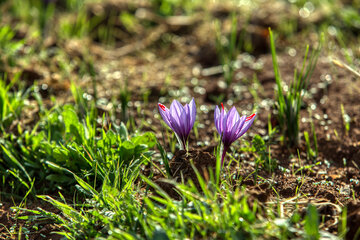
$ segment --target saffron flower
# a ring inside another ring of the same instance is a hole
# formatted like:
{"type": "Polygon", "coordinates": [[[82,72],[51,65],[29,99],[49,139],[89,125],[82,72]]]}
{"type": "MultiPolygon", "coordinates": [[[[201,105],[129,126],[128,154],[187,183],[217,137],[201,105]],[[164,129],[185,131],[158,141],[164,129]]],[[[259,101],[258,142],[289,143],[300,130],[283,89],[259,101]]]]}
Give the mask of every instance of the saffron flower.
{"type": "Polygon", "coordinates": [[[174,131],[182,149],[186,149],[186,143],[190,132],[193,127],[196,117],[196,107],[195,102],[193,97],[189,104],[185,104],[184,106],[176,100],[173,101],[169,109],[161,103],[158,103],[159,112],[166,124],[174,131]]]}
{"type": "Polygon", "coordinates": [[[226,111],[224,108],[223,103],[221,103],[222,108],[220,112],[218,105],[216,108],[214,114],[215,125],[218,132],[221,136],[221,138],[223,145],[223,149],[221,161],[221,167],[226,154],[226,152],[232,143],[245,134],[252,124],[255,118],[256,112],[248,117],[244,116],[240,117],[235,107],[232,107],[228,113],[226,111]]]}

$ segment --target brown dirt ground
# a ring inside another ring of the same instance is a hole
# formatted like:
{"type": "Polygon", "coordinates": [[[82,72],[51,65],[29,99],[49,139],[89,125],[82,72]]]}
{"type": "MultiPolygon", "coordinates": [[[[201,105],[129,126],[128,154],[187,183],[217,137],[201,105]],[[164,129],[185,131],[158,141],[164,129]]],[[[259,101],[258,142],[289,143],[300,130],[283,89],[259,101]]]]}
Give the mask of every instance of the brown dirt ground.
{"type": "MultiPolygon", "coordinates": [[[[55,224],[54,224],[52,220],[36,220],[30,221],[17,219],[17,217],[25,216],[29,216],[33,215],[23,211],[16,211],[10,207],[14,205],[7,203],[2,203],[0,210],[0,239],[18,239],[19,233],[19,229],[22,228],[22,233],[21,239],[52,240],[58,240],[62,238],[62,236],[52,232],[61,230],[61,228],[55,224]]],[[[55,213],[59,215],[61,211],[48,204],[42,202],[42,203],[37,202],[37,203],[28,204],[26,208],[36,210],[40,207],[41,209],[55,213]]]]}
{"type": "MultiPolygon", "coordinates": [[[[254,14],[252,33],[254,45],[258,51],[252,56],[248,54],[240,54],[238,59],[240,66],[230,88],[224,89],[222,75],[210,70],[219,69],[213,40],[208,39],[214,34],[209,23],[197,20],[193,25],[176,27],[166,23],[150,30],[156,36],[143,42],[142,37],[128,35],[131,39],[114,49],[109,49],[97,43],[83,43],[76,40],[58,43],[54,40],[49,46],[65,48],[70,58],[82,58],[87,49],[94,58],[97,75],[97,97],[109,99],[113,96],[118,96],[125,83],[131,93],[130,116],[134,117],[136,125],[144,130],[154,131],[162,140],[163,126],[157,110],[157,101],[169,105],[172,99],[177,99],[184,103],[195,97],[198,110],[198,136],[190,135],[189,144],[194,164],[200,169],[205,166],[214,166],[214,162],[206,162],[202,160],[216,161],[209,155],[213,150],[203,151],[216,145],[214,136],[215,128],[213,122],[214,99],[223,93],[225,106],[233,105],[243,114],[250,114],[256,105],[258,114],[257,120],[243,139],[250,142],[255,133],[266,137],[268,126],[268,115],[273,113],[274,91],[275,82],[266,30],[269,25],[276,29],[277,19],[271,17],[271,24],[265,21],[270,14],[263,7],[258,15],[254,14]],[[138,51],[131,51],[131,45],[133,41],[143,43],[145,47],[138,51]],[[250,91],[251,87],[257,91],[259,98],[254,98],[250,91]],[[251,81],[256,73],[259,85],[251,81]],[[148,102],[144,102],[144,94],[148,94],[148,102]],[[129,46],[130,50],[124,50],[123,46],[129,46]],[[204,154],[199,158],[194,157],[200,154],[204,154]]],[[[341,208],[348,206],[348,225],[350,229],[347,238],[351,239],[359,226],[360,174],[360,106],[358,98],[360,91],[359,80],[347,71],[333,64],[330,59],[330,55],[342,59],[339,48],[324,47],[309,86],[310,94],[305,97],[305,105],[312,109],[311,115],[306,109],[301,110],[300,132],[311,131],[310,120],[314,124],[319,146],[319,156],[314,160],[307,159],[305,142],[302,133],[299,148],[289,148],[278,143],[271,145],[271,157],[278,160],[278,168],[271,174],[261,169],[258,174],[262,178],[253,179],[255,154],[241,150],[241,140],[234,144],[232,154],[238,161],[225,168],[226,173],[235,176],[234,187],[243,186],[264,205],[281,204],[281,217],[290,217],[296,206],[302,208],[311,203],[318,207],[320,214],[324,216],[321,228],[336,234],[341,208]],[[340,107],[341,103],[351,119],[349,134],[345,132],[340,107]],[[305,166],[310,166],[300,171],[296,171],[305,166]]],[[[24,73],[30,83],[35,79],[48,86],[42,93],[46,100],[53,93],[62,102],[70,101],[69,78],[63,79],[57,73],[55,57],[49,64],[39,63],[24,73]]],[[[289,45],[290,41],[280,38],[278,42],[278,58],[281,74],[285,82],[289,83],[293,77],[294,69],[300,67],[305,47],[302,43],[317,43],[317,35],[296,35],[297,45],[289,45]]],[[[0,211],[0,237],[8,237],[6,228],[23,222],[14,220],[14,215],[10,210],[10,204],[4,203],[0,211]]],[[[188,161],[183,167],[184,152],[176,152],[170,166],[173,172],[178,172],[179,166],[190,172],[188,161]]],[[[84,77],[78,83],[92,95],[91,79],[84,77]]],[[[211,13],[217,16],[228,16],[229,11],[225,8],[211,13]]],[[[53,225],[44,224],[37,232],[51,230],[53,225]]],[[[104,112],[110,112],[112,108],[107,105],[102,105],[98,107],[104,112]]],[[[119,109],[114,112],[119,123],[121,120],[121,113],[119,109]]],[[[189,178],[196,182],[193,173],[189,173],[189,178]]],[[[163,144],[168,149],[169,144],[166,139],[163,144]]],[[[151,36],[150,32],[141,33],[145,36],[151,36]]],[[[40,239],[37,234],[33,239],[40,239]]],[[[229,163],[229,155],[225,163],[229,163]]]]}

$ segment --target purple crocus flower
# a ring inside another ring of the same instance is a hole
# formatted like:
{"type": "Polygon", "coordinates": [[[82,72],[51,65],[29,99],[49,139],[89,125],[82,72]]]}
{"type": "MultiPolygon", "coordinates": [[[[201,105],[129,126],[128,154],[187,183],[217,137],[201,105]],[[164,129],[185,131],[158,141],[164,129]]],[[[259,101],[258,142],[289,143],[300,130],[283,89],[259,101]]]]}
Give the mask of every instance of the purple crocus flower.
{"type": "Polygon", "coordinates": [[[221,103],[222,108],[220,112],[218,105],[216,108],[214,114],[215,125],[218,132],[222,137],[223,149],[221,161],[221,167],[226,154],[226,152],[232,143],[242,136],[250,127],[255,119],[256,113],[253,114],[248,117],[244,116],[240,117],[235,107],[232,107],[227,114],[224,108],[223,103],[221,103]]]}
{"type": "Polygon", "coordinates": [[[189,104],[181,105],[181,103],[176,100],[173,101],[169,109],[161,103],[158,103],[159,110],[160,114],[167,125],[174,131],[177,138],[182,148],[182,149],[186,149],[186,143],[190,132],[194,124],[196,117],[196,107],[195,102],[193,97],[189,104]]]}

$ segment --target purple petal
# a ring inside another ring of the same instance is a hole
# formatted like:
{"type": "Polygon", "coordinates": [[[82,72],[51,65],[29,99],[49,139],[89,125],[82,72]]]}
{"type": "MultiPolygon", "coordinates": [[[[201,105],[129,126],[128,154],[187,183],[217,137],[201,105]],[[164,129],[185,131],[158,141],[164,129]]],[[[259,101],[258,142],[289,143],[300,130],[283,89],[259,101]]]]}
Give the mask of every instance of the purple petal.
{"type": "Polygon", "coordinates": [[[168,108],[162,104],[160,103],[158,103],[159,112],[166,124],[171,128],[172,128],[170,121],[170,113],[168,108]]]}
{"type": "Polygon", "coordinates": [[[240,119],[225,132],[224,131],[223,138],[223,142],[225,146],[229,146],[235,141],[238,139],[237,136],[237,134],[244,124],[245,120],[245,117],[243,117],[240,119]]]}
{"type": "Polygon", "coordinates": [[[186,139],[191,129],[189,129],[189,121],[187,112],[189,112],[189,105],[186,104],[183,108],[185,109],[181,112],[180,119],[180,124],[179,124],[181,128],[183,136],[184,136],[186,139]]]}
{"type": "Polygon", "coordinates": [[[226,116],[227,114],[225,110],[224,109],[224,108],[221,109],[220,118],[219,127],[221,134],[224,130],[224,124],[226,124],[226,116]]]}
{"type": "Polygon", "coordinates": [[[190,130],[192,129],[196,119],[197,110],[196,109],[196,105],[193,97],[191,101],[189,104],[189,113],[188,117],[189,117],[190,130]]]}
{"type": "Polygon", "coordinates": [[[214,118],[215,126],[217,130],[217,131],[221,136],[220,120],[220,111],[218,106],[216,106],[214,113],[214,118]]]}
{"type": "Polygon", "coordinates": [[[227,119],[226,123],[227,129],[231,129],[236,122],[240,119],[240,117],[235,107],[232,107],[229,111],[227,115],[227,119]]]}
{"type": "Polygon", "coordinates": [[[173,100],[173,101],[170,107],[170,115],[172,115],[174,119],[176,119],[177,122],[180,126],[180,118],[181,114],[184,110],[184,108],[181,104],[181,103],[176,100],[173,100]]]}
{"type": "Polygon", "coordinates": [[[227,115],[225,109],[224,111],[223,103],[221,111],[217,105],[214,112],[214,116],[215,126],[219,134],[222,135],[223,132],[226,128],[226,123],[227,115]]]}
{"type": "Polygon", "coordinates": [[[227,133],[227,120],[229,115],[228,114],[227,115],[225,111],[221,111],[220,124],[221,133],[224,135],[226,131],[227,133]]]}
{"type": "Polygon", "coordinates": [[[231,142],[230,144],[235,141],[239,138],[237,135],[237,134],[243,127],[245,123],[245,119],[246,117],[244,116],[240,118],[233,126],[229,134],[229,139],[231,142]]]}
{"type": "Polygon", "coordinates": [[[183,129],[179,123],[178,122],[175,115],[175,118],[174,116],[170,114],[170,119],[171,127],[176,134],[177,134],[180,139],[183,139],[184,138],[184,134],[183,129]]]}
{"type": "Polygon", "coordinates": [[[181,142],[181,143],[185,149],[185,143],[192,128],[196,119],[196,107],[194,98],[193,97],[189,104],[181,105],[181,103],[176,100],[173,101],[170,107],[170,109],[166,108],[163,104],[158,104],[159,111],[162,117],[165,122],[175,133],[181,142]]]}
{"type": "Polygon", "coordinates": [[[245,123],[242,128],[237,135],[238,138],[242,136],[250,127],[254,121],[257,114],[255,114],[257,113],[253,114],[250,116],[246,118],[245,123]]]}

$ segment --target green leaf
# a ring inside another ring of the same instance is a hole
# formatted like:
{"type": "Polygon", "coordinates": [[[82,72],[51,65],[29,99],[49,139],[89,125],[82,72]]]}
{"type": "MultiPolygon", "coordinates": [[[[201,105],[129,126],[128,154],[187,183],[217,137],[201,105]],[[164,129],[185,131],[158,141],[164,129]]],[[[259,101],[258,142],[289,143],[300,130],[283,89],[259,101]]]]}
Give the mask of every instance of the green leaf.
{"type": "Polygon", "coordinates": [[[84,222],[88,222],[89,220],[86,215],[84,215],[79,212],[70,206],[65,203],[59,202],[61,201],[56,200],[49,196],[42,195],[38,195],[37,197],[52,204],[52,205],[61,210],[66,217],[71,219],[73,223],[74,222],[79,222],[77,223],[84,222]]]}
{"type": "Polygon", "coordinates": [[[266,151],[266,147],[265,142],[262,138],[261,136],[257,135],[256,134],[253,138],[252,142],[253,146],[254,147],[256,152],[261,153],[265,151],[266,151]]]}
{"type": "Polygon", "coordinates": [[[319,216],[316,207],[310,204],[307,209],[307,213],[305,217],[305,223],[304,227],[307,238],[306,239],[312,240],[316,240],[320,238],[319,229],[319,216]]]}
{"type": "Polygon", "coordinates": [[[68,158],[68,151],[64,150],[66,149],[60,148],[54,148],[52,153],[52,157],[58,162],[66,162],[66,161],[68,158]]]}
{"type": "Polygon", "coordinates": [[[29,182],[31,182],[31,178],[28,173],[24,167],[15,157],[9,150],[2,145],[1,146],[1,147],[5,156],[6,157],[16,166],[24,173],[29,182]]]}
{"type": "Polygon", "coordinates": [[[133,143],[137,145],[142,144],[146,145],[149,148],[153,148],[156,144],[155,136],[154,134],[150,132],[147,132],[143,134],[144,135],[134,137],[131,139],[133,143]]]}
{"type": "Polygon", "coordinates": [[[135,145],[130,141],[126,141],[122,143],[120,149],[119,148],[120,154],[121,159],[125,162],[127,162],[133,159],[134,157],[135,149],[135,145]]]}
{"type": "Polygon", "coordinates": [[[69,128],[73,125],[77,126],[76,125],[80,122],[79,121],[78,117],[75,111],[71,105],[65,105],[64,108],[64,110],[62,114],[64,121],[67,133],[68,131],[69,133],[71,129],[69,128]]]}
{"type": "Polygon", "coordinates": [[[98,192],[92,187],[87,183],[79,177],[77,175],[73,174],[73,176],[74,176],[76,180],[82,188],[93,196],[95,197],[98,196],[98,192]]]}
{"type": "Polygon", "coordinates": [[[117,138],[115,133],[111,130],[110,130],[106,133],[105,137],[106,137],[105,141],[106,140],[110,146],[111,147],[113,145],[117,144],[117,138]]]}
{"type": "Polygon", "coordinates": [[[64,120],[66,133],[70,133],[70,137],[72,135],[80,142],[82,142],[83,138],[82,137],[84,134],[84,128],[82,124],[80,123],[77,115],[72,105],[67,105],[65,106],[64,107],[64,111],[62,112],[62,116],[64,120]]]}
{"type": "Polygon", "coordinates": [[[124,123],[122,121],[118,130],[119,135],[120,133],[121,141],[126,141],[128,139],[128,135],[129,135],[126,127],[124,123]]]}
{"type": "Polygon", "coordinates": [[[163,229],[157,229],[156,231],[155,229],[152,239],[155,240],[169,240],[169,238],[166,233],[163,229]]]}
{"type": "Polygon", "coordinates": [[[172,177],[172,173],[169,165],[169,160],[167,156],[167,154],[165,150],[162,146],[161,144],[155,136],[154,134],[153,137],[153,138],[156,143],[158,149],[159,149],[161,156],[162,159],[165,165],[166,173],[167,173],[167,177],[170,179],[172,177]]]}
{"type": "Polygon", "coordinates": [[[60,183],[69,183],[73,182],[73,178],[71,178],[65,175],[61,174],[51,174],[47,176],[46,175],[46,180],[52,181],[60,183]]]}

